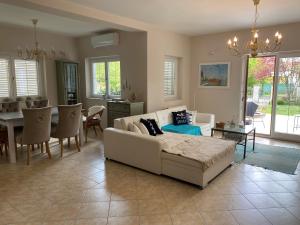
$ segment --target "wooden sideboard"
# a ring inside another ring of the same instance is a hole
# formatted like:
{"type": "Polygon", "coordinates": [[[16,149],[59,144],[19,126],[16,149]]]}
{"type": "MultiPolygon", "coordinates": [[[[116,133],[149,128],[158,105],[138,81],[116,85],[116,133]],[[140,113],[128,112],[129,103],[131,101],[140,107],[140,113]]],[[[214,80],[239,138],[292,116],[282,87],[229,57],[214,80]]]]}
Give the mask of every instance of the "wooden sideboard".
{"type": "Polygon", "coordinates": [[[113,127],[114,123],[114,119],[131,116],[135,115],[139,115],[144,113],[144,102],[125,102],[112,101],[108,101],[107,104],[108,125],[108,127],[113,127]]]}

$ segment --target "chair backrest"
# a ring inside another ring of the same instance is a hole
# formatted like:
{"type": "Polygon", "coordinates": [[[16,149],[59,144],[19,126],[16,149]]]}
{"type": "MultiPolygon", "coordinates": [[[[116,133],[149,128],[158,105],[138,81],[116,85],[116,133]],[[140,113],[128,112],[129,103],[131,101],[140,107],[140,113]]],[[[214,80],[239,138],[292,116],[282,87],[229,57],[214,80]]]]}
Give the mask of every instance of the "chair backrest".
{"type": "Polygon", "coordinates": [[[48,101],[49,103],[48,99],[43,99],[41,100],[34,100],[33,103],[33,107],[36,108],[41,108],[49,106],[48,105],[48,101]]]}
{"type": "Polygon", "coordinates": [[[26,107],[28,108],[32,108],[32,100],[25,100],[26,107]]]}
{"type": "Polygon", "coordinates": [[[0,103],[2,104],[2,112],[18,112],[20,109],[19,102],[17,101],[13,101],[15,102],[4,102],[0,103]]]}
{"type": "Polygon", "coordinates": [[[258,105],[256,103],[252,102],[247,102],[246,109],[246,116],[253,117],[258,107],[258,105]]]}
{"type": "Polygon", "coordinates": [[[43,108],[25,109],[22,110],[24,118],[24,125],[22,137],[22,143],[25,144],[38,144],[47,141],[49,141],[50,137],[51,125],[51,107],[47,107],[43,108]]]}
{"type": "Polygon", "coordinates": [[[61,138],[65,138],[72,137],[78,134],[80,126],[81,116],[82,105],[80,102],[79,104],[73,105],[62,105],[58,106],[59,118],[59,119],[56,131],[56,137],[61,138]]]}
{"type": "Polygon", "coordinates": [[[105,109],[106,109],[105,106],[101,105],[97,106],[99,105],[97,105],[90,107],[88,110],[88,115],[86,116],[91,117],[100,118],[102,115],[105,109]]]}

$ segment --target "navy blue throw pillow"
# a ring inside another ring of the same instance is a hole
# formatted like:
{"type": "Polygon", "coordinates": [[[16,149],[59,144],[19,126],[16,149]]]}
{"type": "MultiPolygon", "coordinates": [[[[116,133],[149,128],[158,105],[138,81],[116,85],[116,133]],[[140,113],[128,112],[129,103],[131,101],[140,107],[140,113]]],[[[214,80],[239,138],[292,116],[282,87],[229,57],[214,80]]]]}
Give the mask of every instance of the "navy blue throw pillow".
{"type": "Polygon", "coordinates": [[[158,126],[155,120],[153,119],[148,119],[148,122],[149,120],[155,130],[156,134],[163,134],[163,133],[159,127],[158,126]]]}
{"type": "Polygon", "coordinates": [[[140,119],[140,122],[144,124],[148,131],[151,136],[156,136],[157,134],[151,122],[147,120],[143,119],[140,119]]]}
{"type": "Polygon", "coordinates": [[[172,112],[173,118],[173,124],[175,125],[179,125],[188,124],[189,122],[189,120],[187,116],[186,110],[181,110],[183,111],[172,112]]]}

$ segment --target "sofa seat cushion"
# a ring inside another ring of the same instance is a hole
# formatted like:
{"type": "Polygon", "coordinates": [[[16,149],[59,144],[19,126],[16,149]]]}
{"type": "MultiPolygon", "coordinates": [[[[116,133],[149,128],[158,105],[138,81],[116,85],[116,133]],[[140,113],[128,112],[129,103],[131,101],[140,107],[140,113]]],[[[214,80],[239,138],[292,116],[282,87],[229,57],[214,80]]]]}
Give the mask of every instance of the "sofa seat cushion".
{"type": "Polygon", "coordinates": [[[210,137],[195,136],[178,134],[174,133],[166,133],[157,137],[161,143],[162,151],[171,154],[183,157],[198,162],[200,166],[202,171],[205,171],[218,161],[230,155],[234,154],[236,144],[232,141],[219,139],[210,137]]]}
{"type": "Polygon", "coordinates": [[[192,135],[199,136],[203,133],[201,133],[201,128],[198,126],[185,124],[181,125],[177,125],[169,124],[162,127],[162,129],[163,131],[176,133],[181,134],[187,134],[192,135]]]}
{"type": "Polygon", "coordinates": [[[161,154],[162,161],[163,160],[168,160],[182,164],[199,168],[201,168],[201,163],[195,160],[180,156],[181,155],[177,155],[173,154],[163,151],[161,154]]]}

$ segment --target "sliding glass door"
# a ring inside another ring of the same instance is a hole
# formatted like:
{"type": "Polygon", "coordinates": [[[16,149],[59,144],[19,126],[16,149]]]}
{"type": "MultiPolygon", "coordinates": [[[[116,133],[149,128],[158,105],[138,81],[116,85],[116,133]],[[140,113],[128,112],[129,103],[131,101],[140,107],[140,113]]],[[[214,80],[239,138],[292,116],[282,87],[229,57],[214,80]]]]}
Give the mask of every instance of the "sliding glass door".
{"type": "Polygon", "coordinates": [[[300,140],[300,53],[297,55],[284,55],[280,54],[271,56],[265,56],[253,58],[248,58],[247,65],[246,94],[246,99],[244,107],[246,124],[251,124],[256,127],[257,133],[270,136],[276,138],[291,140],[300,140]]]}
{"type": "Polygon", "coordinates": [[[274,122],[274,136],[279,138],[288,139],[300,139],[300,129],[300,53],[299,56],[279,56],[277,71],[275,92],[276,90],[276,97],[275,95],[276,102],[274,105],[274,114],[273,118],[274,122]]]}
{"type": "Polygon", "coordinates": [[[271,123],[272,113],[274,77],[276,65],[276,56],[262,56],[264,57],[248,58],[247,75],[247,84],[246,86],[247,94],[245,109],[245,123],[254,125],[256,128],[256,132],[260,134],[269,135],[271,134],[271,123]]]}

